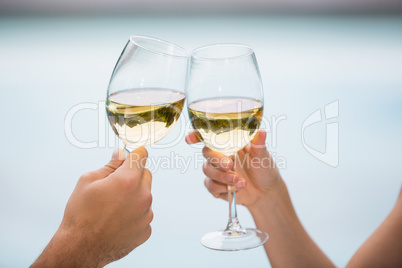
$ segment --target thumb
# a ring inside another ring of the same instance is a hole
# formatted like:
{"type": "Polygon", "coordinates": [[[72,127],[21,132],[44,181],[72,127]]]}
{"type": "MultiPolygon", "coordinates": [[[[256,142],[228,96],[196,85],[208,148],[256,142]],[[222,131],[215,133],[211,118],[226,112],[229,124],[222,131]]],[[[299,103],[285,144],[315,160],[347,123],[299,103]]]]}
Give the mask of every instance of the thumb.
{"type": "Polygon", "coordinates": [[[92,177],[93,175],[93,180],[97,180],[106,178],[108,176],[112,173],[119,167],[121,166],[124,161],[124,151],[125,150],[117,148],[119,149],[115,149],[112,155],[112,159],[103,167],[99,169],[92,172],[91,173],[92,177]]]}
{"type": "Polygon", "coordinates": [[[261,128],[253,139],[250,144],[251,150],[258,156],[264,156],[267,152],[266,144],[265,143],[267,134],[265,130],[262,129],[261,128]]]}

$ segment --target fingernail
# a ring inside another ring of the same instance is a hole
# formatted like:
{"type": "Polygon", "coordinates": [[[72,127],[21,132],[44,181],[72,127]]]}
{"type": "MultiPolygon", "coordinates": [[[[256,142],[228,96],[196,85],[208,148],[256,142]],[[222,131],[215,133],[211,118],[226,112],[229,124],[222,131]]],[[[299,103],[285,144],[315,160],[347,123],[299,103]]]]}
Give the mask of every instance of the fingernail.
{"type": "Polygon", "coordinates": [[[228,187],[228,191],[233,192],[237,191],[236,190],[236,187],[232,185],[229,185],[228,187]]]}
{"type": "Polygon", "coordinates": [[[245,187],[246,185],[246,181],[244,180],[237,182],[235,186],[236,186],[236,189],[241,189],[245,187]]]}
{"type": "Polygon", "coordinates": [[[230,173],[226,175],[226,180],[230,183],[236,183],[238,180],[238,175],[236,174],[230,173]]]}

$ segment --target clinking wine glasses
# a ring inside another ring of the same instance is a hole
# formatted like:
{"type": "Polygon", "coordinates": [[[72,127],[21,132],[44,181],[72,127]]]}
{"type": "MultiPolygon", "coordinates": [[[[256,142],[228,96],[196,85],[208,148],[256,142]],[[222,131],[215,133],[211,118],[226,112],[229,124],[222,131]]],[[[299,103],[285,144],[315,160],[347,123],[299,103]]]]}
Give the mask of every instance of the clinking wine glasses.
{"type": "MultiPolygon", "coordinates": [[[[231,44],[220,44],[201,47],[193,52],[188,70],[189,54],[180,47],[159,39],[143,36],[132,36],[123,50],[112,74],[107,92],[106,107],[109,121],[115,133],[124,143],[126,156],[134,149],[155,143],[169,133],[179,118],[187,93],[189,114],[193,128],[205,145],[212,149],[228,155],[234,154],[234,163],[236,163],[236,153],[248,144],[257,133],[263,114],[263,90],[257,62],[253,50],[245,45],[231,44]]],[[[201,240],[202,244],[210,249],[229,251],[248,249],[264,244],[268,239],[268,234],[257,229],[242,227],[237,217],[236,206],[236,193],[234,188],[229,186],[229,221],[224,230],[207,233],[201,240]]]]}

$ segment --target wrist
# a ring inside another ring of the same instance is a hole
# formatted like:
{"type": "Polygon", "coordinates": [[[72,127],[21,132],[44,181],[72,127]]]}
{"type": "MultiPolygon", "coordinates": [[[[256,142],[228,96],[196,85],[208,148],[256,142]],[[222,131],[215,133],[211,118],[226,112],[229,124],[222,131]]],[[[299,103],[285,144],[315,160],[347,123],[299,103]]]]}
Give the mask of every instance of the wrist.
{"type": "Polygon", "coordinates": [[[71,231],[60,226],[60,227],[42,253],[31,267],[31,268],[38,267],[103,267],[103,266],[99,259],[99,256],[95,256],[92,251],[94,247],[90,246],[90,242],[85,240],[85,237],[77,232],[71,231]]]}
{"type": "Polygon", "coordinates": [[[285,228],[284,226],[290,230],[294,230],[301,226],[290,199],[290,197],[285,183],[281,178],[277,186],[268,192],[253,206],[248,208],[251,214],[258,229],[259,229],[268,233],[279,228],[285,228]]]}
{"type": "Polygon", "coordinates": [[[275,186],[264,192],[258,200],[254,204],[247,207],[254,218],[260,215],[267,215],[275,210],[279,206],[280,206],[283,201],[283,197],[288,196],[286,185],[281,176],[275,186]]]}

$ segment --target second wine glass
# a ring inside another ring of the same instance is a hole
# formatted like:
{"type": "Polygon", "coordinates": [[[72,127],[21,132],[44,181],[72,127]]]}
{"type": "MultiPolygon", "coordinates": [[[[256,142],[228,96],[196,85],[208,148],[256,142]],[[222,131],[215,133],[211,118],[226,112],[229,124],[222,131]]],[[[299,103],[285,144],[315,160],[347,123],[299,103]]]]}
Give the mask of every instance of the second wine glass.
{"type": "MultiPolygon", "coordinates": [[[[202,47],[197,49],[192,53],[187,81],[188,107],[189,116],[196,134],[206,146],[216,151],[229,155],[234,154],[234,167],[236,164],[236,153],[244,147],[249,144],[258,131],[263,113],[263,89],[257,62],[254,52],[249,46],[235,44],[217,44],[202,47]]],[[[264,244],[268,239],[268,235],[260,230],[252,228],[243,228],[238,220],[236,208],[236,192],[234,187],[228,186],[229,217],[227,225],[224,230],[207,233],[201,240],[202,244],[211,249],[226,251],[233,251],[253,248],[264,244]]]]}

